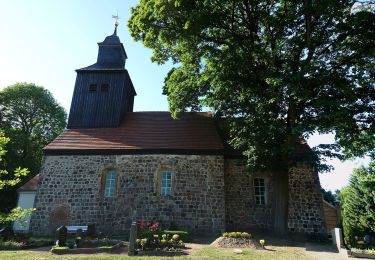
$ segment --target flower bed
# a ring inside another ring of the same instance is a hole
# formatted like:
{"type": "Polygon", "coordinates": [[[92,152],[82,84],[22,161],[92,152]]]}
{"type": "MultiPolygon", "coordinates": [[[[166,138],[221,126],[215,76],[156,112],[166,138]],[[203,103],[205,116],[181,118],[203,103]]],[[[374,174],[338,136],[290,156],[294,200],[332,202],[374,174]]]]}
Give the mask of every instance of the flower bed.
{"type": "Polygon", "coordinates": [[[349,251],[348,252],[348,256],[353,257],[364,258],[375,259],[375,249],[361,249],[353,248],[349,251]]]}
{"type": "Polygon", "coordinates": [[[175,234],[171,236],[170,234],[164,234],[160,236],[158,235],[154,235],[153,237],[149,237],[140,239],[137,239],[136,244],[137,242],[137,248],[144,251],[150,250],[157,251],[181,251],[185,246],[183,241],[179,239],[179,235],[175,234]]]}
{"type": "Polygon", "coordinates": [[[160,230],[160,222],[151,222],[143,220],[138,220],[137,222],[139,230],[138,229],[139,235],[136,241],[137,252],[143,251],[166,252],[181,252],[184,247],[185,249],[184,241],[188,240],[188,235],[189,235],[187,231],[182,231],[160,230]]]}

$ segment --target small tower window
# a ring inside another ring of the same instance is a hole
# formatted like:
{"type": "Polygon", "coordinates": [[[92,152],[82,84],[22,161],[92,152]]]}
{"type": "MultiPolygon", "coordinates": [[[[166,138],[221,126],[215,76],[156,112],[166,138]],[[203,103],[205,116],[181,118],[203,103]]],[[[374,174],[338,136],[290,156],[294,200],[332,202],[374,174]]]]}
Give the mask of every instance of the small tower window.
{"type": "Polygon", "coordinates": [[[108,92],[109,90],[109,84],[101,84],[101,92],[108,92]]]}
{"type": "Polygon", "coordinates": [[[97,85],[95,84],[90,84],[89,87],[89,92],[96,92],[97,90],[97,85]]]}

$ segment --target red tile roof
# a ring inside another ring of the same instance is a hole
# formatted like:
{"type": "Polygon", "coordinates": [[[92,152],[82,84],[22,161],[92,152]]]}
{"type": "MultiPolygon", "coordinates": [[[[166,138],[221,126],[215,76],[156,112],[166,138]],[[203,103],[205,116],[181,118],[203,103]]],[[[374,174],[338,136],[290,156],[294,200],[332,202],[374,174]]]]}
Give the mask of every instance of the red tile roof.
{"type": "Polygon", "coordinates": [[[17,189],[18,192],[31,191],[36,191],[38,186],[39,180],[39,174],[35,176],[27,182],[24,185],[17,189]]]}
{"type": "Polygon", "coordinates": [[[165,152],[181,152],[195,154],[195,153],[202,154],[222,153],[224,147],[219,135],[211,114],[206,112],[198,113],[185,113],[178,119],[173,119],[169,112],[134,112],[125,114],[123,121],[118,128],[98,128],[76,129],[67,129],[52,142],[43,149],[46,154],[82,153],[81,152],[93,153],[110,152],[125,153],[142,153],[146,151],[150,153],[165,152]]]}

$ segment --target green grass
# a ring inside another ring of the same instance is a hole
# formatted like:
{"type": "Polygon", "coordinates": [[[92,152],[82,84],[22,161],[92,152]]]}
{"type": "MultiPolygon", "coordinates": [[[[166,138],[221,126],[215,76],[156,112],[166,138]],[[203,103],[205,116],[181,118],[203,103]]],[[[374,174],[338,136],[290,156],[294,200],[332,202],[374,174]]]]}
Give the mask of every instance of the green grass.
{"type": "Polygon", "coordinates": [[[54,255],[49,252],[33,251],[29,250],[11,251],[0,251],[0,259],[12,260],[25,259],[29,260],[44,259],[104,259],[102,260],[111,259],[132,259],[136,260],[145,259],[149,260],[174,259],[184,260],[185,259],[238,259],[238,260],[245,259],[294,259],[312,259],[304,253],[304,248],[292,247],[274,247],[270,250],[261,250],[243,249],[241,254],[237,254],[233,252],[233,249],[220,249],[209,247],[205,247],[201,249],[198,249],[190,255],[170,257],[144,256],[143,257],[139,256],[129,258],[126,254],[105,254],[107,253],[90,255],[54,255]]]}
{"type": "Polygon", "coordinates": [[[263,250],[243,249],[241,254],[237,254],[232,251],[234,250],[229,248],[227,249],[219,249],[210,247],[206,247],[196,252],[192,257],[196,257],[200,259],[261,259],[286,259],[290,260],[295,259],[312,259],[307,255],[305,254],[301,248],[295,249],[297,248],[281,247],[272,247],[276,251],[267,250],[263,250]]]}

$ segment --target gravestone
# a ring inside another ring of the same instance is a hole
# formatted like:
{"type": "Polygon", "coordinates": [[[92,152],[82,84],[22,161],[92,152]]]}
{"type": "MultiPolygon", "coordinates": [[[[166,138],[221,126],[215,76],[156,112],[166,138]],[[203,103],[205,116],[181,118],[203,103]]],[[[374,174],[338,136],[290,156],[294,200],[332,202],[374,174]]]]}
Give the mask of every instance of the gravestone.
{"type": "Polygon", "coordinates": [[[90,239],[94,239],[95,235],[95,224],[89,224],[87,230],[87,238],[90,239]]]}
{"type": "Polygon", "coordinates": [[[83,230],[81,229],[77,229],[76,233],[75,244],[77,248],[83,247],[82,246],[82,240],[83,230]]]}
{"type": "Polygon", "coordinates": [[[4,228],[0,230],[0,234],[3,240],[3,241],[7,241],[14,237],[14,233],[12,229],[12,228],[7,226],[7,227],[4,228]]]}
{"type": "Polygon", "coordinates": [[[128,254],[129,256],[133,256],[137,254],[136,250],[135,249],[136,240],[137,236],[137,224],[134,220],[131,225],[130,232],[129,245],[128,254]]]}
{"type": "Polygon", "coordinates": [[[332,231],[332,241],[333,243],[336,247],[339,252],[344,248],[343,238],[342,231],[340,228],[334,228],[332,231]]]}
{"type": "Polygon", "coordinates": [[[365,245],[370,246],[374,246],[375,244],[375,240],[374,236],[369,235],[365,235],[363,239],[365,244],[365,245]]]}
{"type": "Polygon", "coordinates": [[[77,229],[76,233],[76,237],[82,237],[83,233],[83,231],[80,227],[79,229],[77,229]]]}
{"type": "Polygon", "coordinates": [[[64,226],[59,227],[56,231],[58,232],[58,246],[62,247],[65,246],[66,246],[67,236],[67,228],[64,226]]]}

